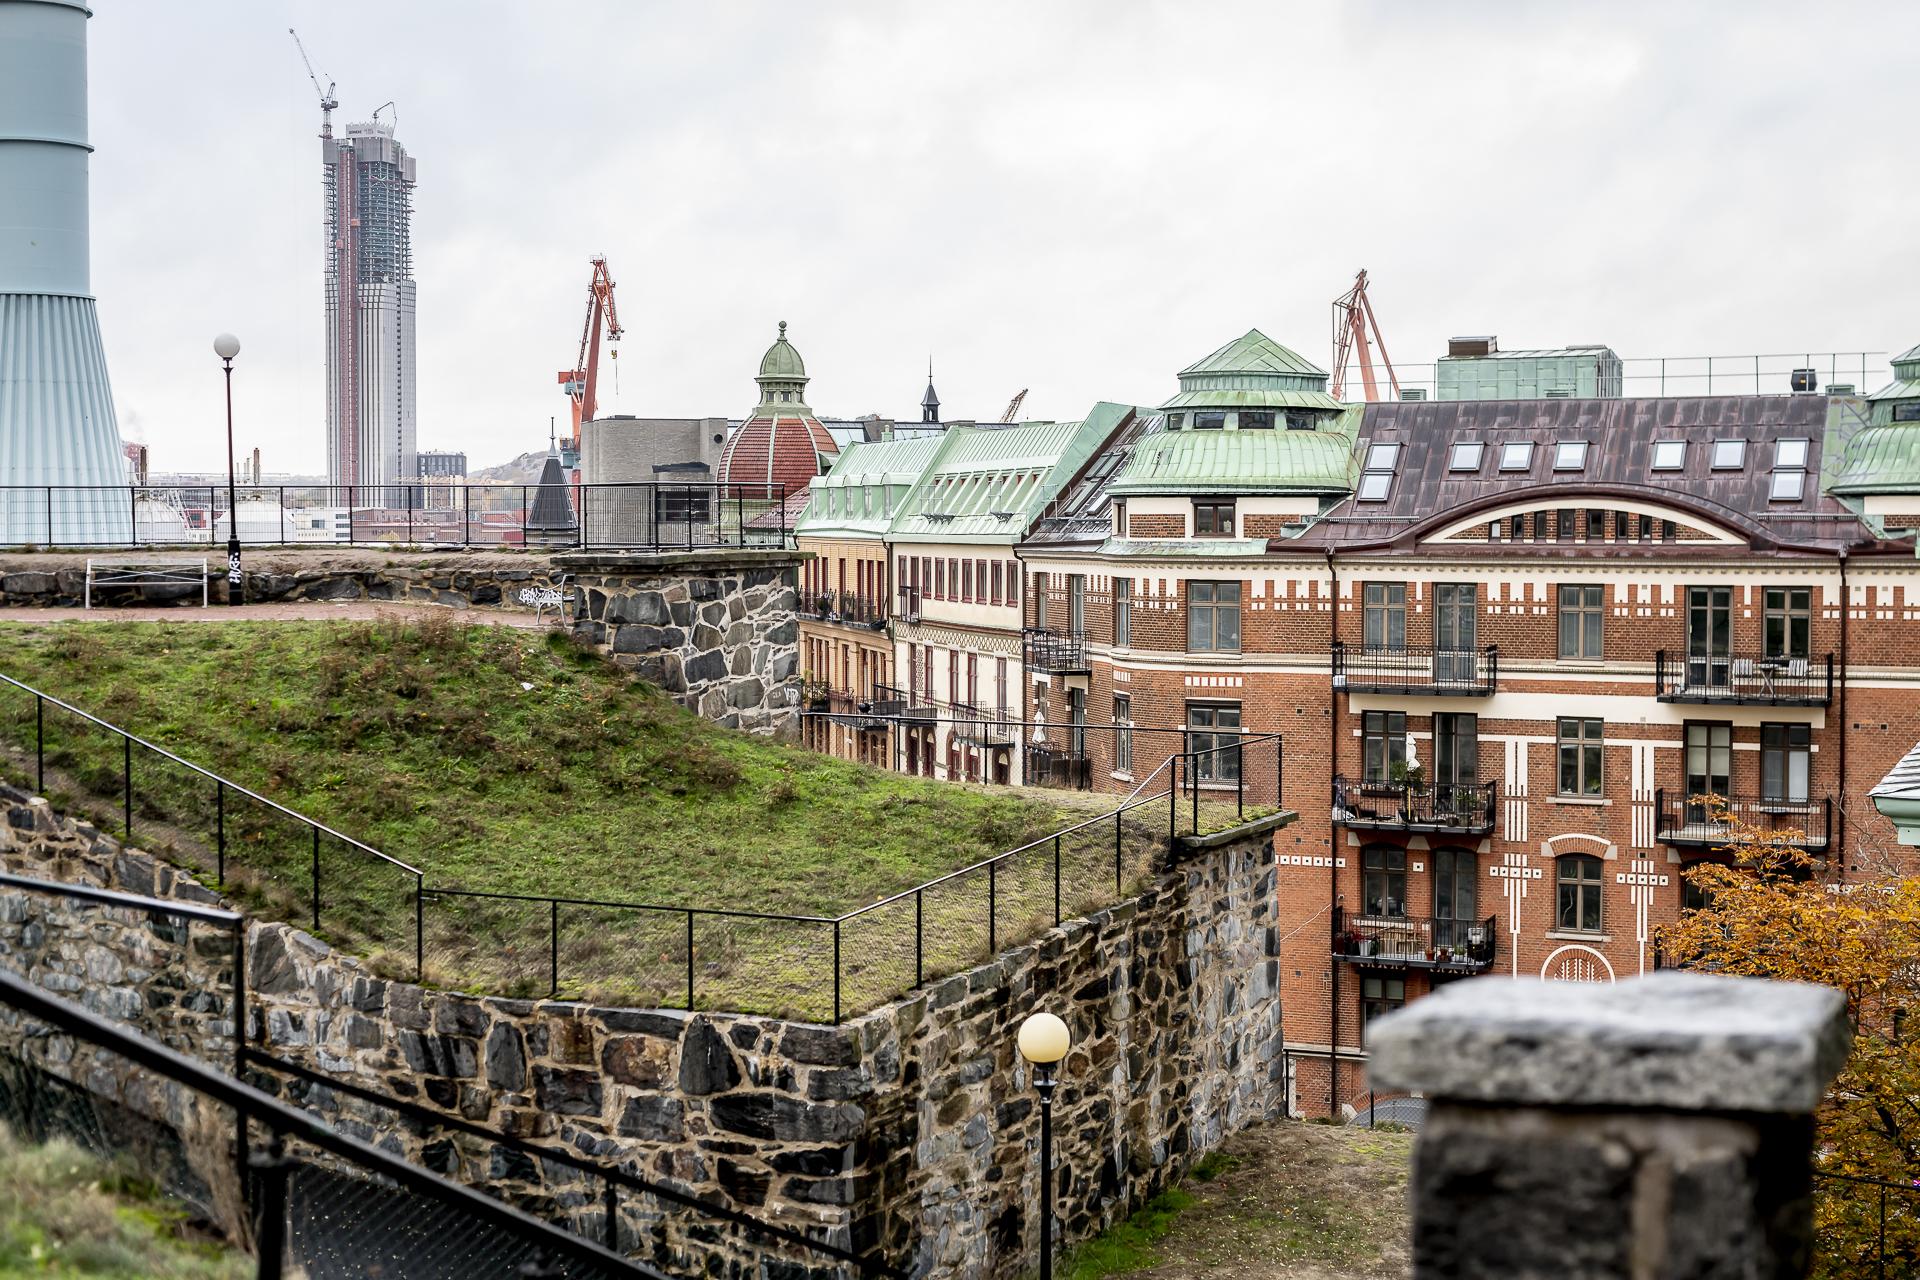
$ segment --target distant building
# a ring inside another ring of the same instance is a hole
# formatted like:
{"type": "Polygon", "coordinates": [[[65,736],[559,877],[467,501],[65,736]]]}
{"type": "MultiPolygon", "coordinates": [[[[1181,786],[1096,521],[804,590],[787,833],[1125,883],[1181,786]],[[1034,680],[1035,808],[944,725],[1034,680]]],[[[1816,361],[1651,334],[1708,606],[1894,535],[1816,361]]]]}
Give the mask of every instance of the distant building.
{"type": "Polygon", "coordinates": [[[418,452],[415,474],[418,478],[464,476],[468,472],[467,455],[462,451],[429,450],[418,452]]]}
{"type": "Polygon", "coordinates": [[[1441,401],[1576,398],[1619,398],[1623,392],[1623,368],[1620,356],[1604,345],[1582,345],[1551,349],[1500,352],[1494,336],[1450,338],[1448,354],[1436,363],[1436,397],[1441,401]]]}
{"type": "Polygon", "coordinates": [[[727,437],[727,420],[723,417],[697,418],[640,418],[625,414],[584,421],[581,430],[580,477],[584,487],[581,512],[589,544],[603,546],[648,542],[653,538],[656,492],[656,484],[687,485],[658,513],[663,521],[683,523],[698,504],[697,491],[709,493],[727,437]]]}

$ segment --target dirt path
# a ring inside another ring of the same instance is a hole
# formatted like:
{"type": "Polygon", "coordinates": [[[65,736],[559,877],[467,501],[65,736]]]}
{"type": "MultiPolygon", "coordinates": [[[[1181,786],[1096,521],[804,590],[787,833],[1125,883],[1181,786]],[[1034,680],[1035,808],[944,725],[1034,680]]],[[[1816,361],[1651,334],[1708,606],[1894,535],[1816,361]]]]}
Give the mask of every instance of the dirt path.
{"type": "Polygon", "coordinates": [[[1410,1275],[1405,1194],[1413,1135],[1297,1122],[1278,1122],[1242,1132],[1204,1165],[1178,1189],[1193,1201],[1172,1216],[1164,1234],[1153,1240],[1136,1240],[1104,1254],[1089,1249],[1069,1275],[1075,1280],[1121,1275],[1147,1280],[1383,1280],[1410,1275]]]}

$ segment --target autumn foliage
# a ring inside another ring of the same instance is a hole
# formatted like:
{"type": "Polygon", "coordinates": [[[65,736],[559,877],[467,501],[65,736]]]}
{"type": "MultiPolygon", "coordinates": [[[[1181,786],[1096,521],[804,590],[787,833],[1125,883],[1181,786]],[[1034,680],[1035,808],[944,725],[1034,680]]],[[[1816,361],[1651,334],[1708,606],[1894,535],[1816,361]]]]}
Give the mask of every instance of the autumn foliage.
{"type": "Polygon", "coordinates": [[[1705,904],[1660,931],[1665,962],[1702,970],[1828,985],[1845,992],[1856,1033],[1849,1061],[1828,1092],[1819,1117],[1817,1171],[1816,1208],[1820,1276],[1872,1275],[1880,1250],[1883,1197],[1887,1275],[1906,1274],[1920,1262],[1920,1064],[1919,1023],[1907,1025],[1908,1010],[1920,1010],[1920,879],[1906,873],[1900,858],[1883,850],[1848,851],[1844,884],[1834,867],[1814,859],[1791,843],[1798,833],[1757,829],[1721,811],[1717,816],[1728,834],[1717,858],[1685,870],[1685,878],[1705,904]]]}

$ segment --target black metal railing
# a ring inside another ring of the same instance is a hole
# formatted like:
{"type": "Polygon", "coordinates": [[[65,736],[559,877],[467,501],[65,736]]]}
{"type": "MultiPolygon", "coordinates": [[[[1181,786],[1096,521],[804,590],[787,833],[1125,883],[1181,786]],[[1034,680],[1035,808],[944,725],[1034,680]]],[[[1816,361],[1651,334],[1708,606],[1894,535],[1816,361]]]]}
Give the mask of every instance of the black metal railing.
{"type": "Polygon", "coordinates": [[[811,619],[873,630],[885,627],[886,615],[881,602],[853,593],[826,591],[802,591],[799,596],[795,612],[811,619]]]}
{"type": "Polygon", "coordinates": [[[1793,657],[1753,654],[1683,655],[1660,649],[1655,654],[1656,698],[1667,702],[1805,706],[1830,706],[1833,694],[1833,654],[1793,657]]]}
{"type": "Polygon", "coordinates": [[[0,971],[0,1005],[14,1011],[19,1066],[0,1087],[0,1110],[17,1139],[38,1142],[60,1139],[77,1144],[98,1158],[136,1160],[168,1143],[190,1143],[200,1157],[191,1163],[150,1157],[139,1171],[186,1205],[212,1209],[223,1230],[235,1238],[251,1237],[261,1280],[276,1280],[284,1274],[364,1274],[371,1264],[398,1274],[529,1275],[660,1277],[653,1269],[351,1136],[201,1062],[46,992],[18,975],[0,971]],[[221,1144],[213,1135],[243,1131],[250,1140],[221,1144]],[[56,1065],[50,1045],[63,1046],[56,1065]]]}
{"type": "Polygon", "coordinates": [[[1410,783],[1370,782],[1335,776],[1332,786],[1332,813],[1334,824],[1351,828],[1489,835],[1494,830],[1498,793],[1498,781],[1470,784],[1435,784],[1416,786],[1410,783]]]}
{"type": "Polygon", "coordinates": [[[1817,1274],[1864,1278],[1910,1277],[1920,1273],[1920,1184],[1813,1169],[1817,1274]]]}
{"type": "MultiPolygon", "coordinates": [[[[361,545],[687,550],[791,545],[791,516],[786,485],[640,482],[596,484],[438,484],[415,480],[378,486],[238,485],[235,494],[238,534],[243,547],[361,545]]],[[[227,485],[220,483],[123,486],[0,486],[0,536],[10,546],[97,548],[223,548],[229,535],[227,485]]]]}
{"type": "Polygon", "coordinates": [[[939,714],[939,702],[921,689],[879,684],[875,688],[875,705],[897,705],[900,709],[896,714],[905,719],[928,720],[937,718],[939,714]]]}
{"type": "Polygon", "coordinates": [[[1331,647],[1331,666],[1334,688],[1351,692],[1394,693],[1487,697],[1496,692],[1498,677],[1498,646],[1458,649],[1375,646],[1349,646],[1336,640],[1331,647]]]}
{"type": "Polygon", "coordinates": [[[1038,628],[1027,628],[1022,631],[1024,663],[1029,670],[1050,673],[1067,674],[1090,672],[1084,633],[1078,632],[1062,632],[1038,628]]]}
{"type": "Polygon", "coordinates": [[[1826,796],[1798,799],[1758,798],[1670,792],[1663,788],[1656,789],[1654,802],[1657,836],[1661,842],[1680,847],[1724,847],[1739,843],[1756,833],[1763,836],[1784,836],[1793,844],[1807,850],[1824,850],[1829,844],[1832,826],[1832,799],[1826,796]]]}
{"type": "Polygon", "coordinates": [[[992,706],[970,703],[954,703],[949,708],[950,717],[959,722],[955,730],[957,736],[963,741],[985,746],[1005,746],[1014,743],[1021,722],[1020,717],[1004,706],[992,706]]]}
{"type": "MultiPolygon", "coordinates": [[[[999,942],[1042,917],[1038,903],[1071,904],[1076,914],[1112,901],[1140,869],[1123,839],[1126,816],[1166,802],[1165,844],[1281,805],[1281,737],[1249,734],[1228,746],[1170,754],[1108,812],[841,916],[771,913],[726,908],[508,893],[429,883],[421,871],[11,677],[0,676],[0,689],[24,695],[0,727],[25,746],[16,757],[46,795],[50,764],[67,773],[86,797],[119,793],[123,834],[134,840],[139,816],[163,826],[175,862],[248,899],[253,914],[286,918],[342,947],[406,962],[415,980],[482,994],[590,998],[602,1004],[674,1005],[840,1021],[850,1009],[865,1010],[907,992],[930,976],[964,968],[999,951],[999,942]],[[139,788],[144,769],[175,769],[204,787],[205,799],[164,806],[139,788]],[[996,867],[1010,877],[1002,893],[996,867]]],[[[1157,822],[1140,832],[1157,838],[1157,822]]]]}
{"type": "Polygon", "coordinates": [[[1476,973],[1490,969],[1495,959],[1497,939],[1494,917],[1467,920],[1398,914],[1357,912],[1335,907],[1332,922],[1332,953],[1335,958],[1364,966],[1424,969],[1476,973]]]}
{"type": "Polygon", "coordinates": [[[1024,777],[1030,785],[1046,786],[1065,789],[1091,789],[1092,760],[1085,750],[1035,745],[1026,749],[1024,777]]]}

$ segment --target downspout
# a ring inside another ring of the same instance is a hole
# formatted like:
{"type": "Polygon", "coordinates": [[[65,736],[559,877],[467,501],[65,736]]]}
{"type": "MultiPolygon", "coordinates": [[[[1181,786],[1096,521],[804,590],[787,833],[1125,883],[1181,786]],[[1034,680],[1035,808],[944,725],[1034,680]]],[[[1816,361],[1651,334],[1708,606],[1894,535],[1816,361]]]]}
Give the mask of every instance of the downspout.
{"type": "Polygon", "coordinates": [[[1843,876],[1847,868],[1846,826],[1848,813],[1847,770],[1847,752],[1850,733],[1847,715],[1847,677],[1850,631],[1850,600],[1847,582],[1848,548],[1844,545],[1838,550],[1837,557],[1840,578],[1841,620],[1839,689],[1839,727],[1838,764],[1840,801],[1838,818],[1840,829],[1840,860],[1843,876]]]}
{"type": "MultiPolygon", "coordinates": [[[[1340,741],[1339,728],[1340,721],[1338,692],[1332,678],[1332,663],[1337,634],[1338,589],[1334,550],[1330,545],[1325,553],[1329,576],[1329,684],[1330,734],[1329,752],[1330,774],[1328,798],[1332,795],[1331,771],[1337,770],[1340,741]]],[[[1336,1114],[1339,1108],[1337,1077],[1338,1064],[1339,962],[1334,959],[1329,945],[1328,960],[1330,969],[1329,1032],[1328,1062],[1329,1068],[1329,1118],[1336,1114]]],[[[1330,821],[1330,846],[1327,860],[1329,875],[1329,932],[1338,903],[1337,856],[1338,844],[1330,821]]]]}

